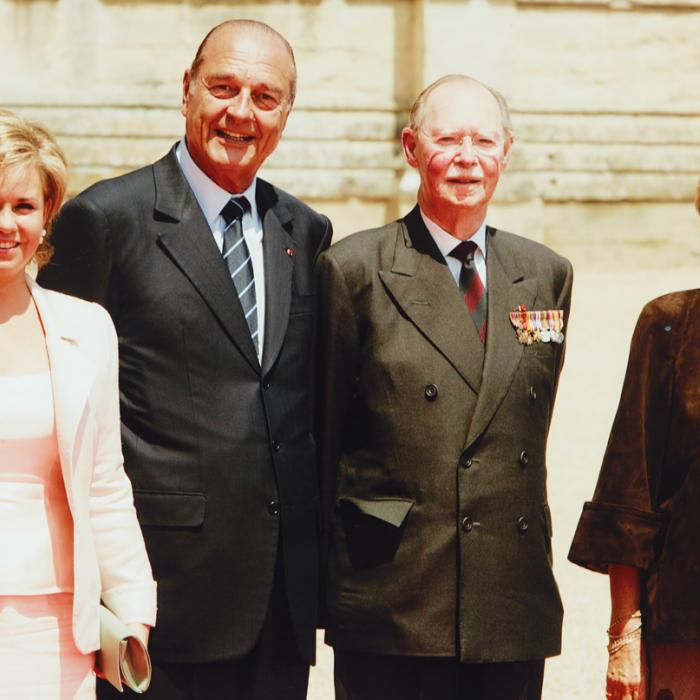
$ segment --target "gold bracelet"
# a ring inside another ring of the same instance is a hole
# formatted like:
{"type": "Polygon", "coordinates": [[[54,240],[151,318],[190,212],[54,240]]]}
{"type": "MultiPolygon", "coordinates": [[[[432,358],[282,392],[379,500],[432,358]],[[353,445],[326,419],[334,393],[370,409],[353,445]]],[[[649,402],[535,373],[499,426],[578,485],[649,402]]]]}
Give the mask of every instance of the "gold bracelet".
{"type": "Polygon", "coordinates": [[[618,651],[623,647],[633,642],[637,638],[641,639],[641,632],[642,626],[640,626],[631,631],[617,637],[609,642],[607,646],[608,654],[612,655],[618,651]]]}
{"type": "Polygon", "coordinates": [[[612,634],[608,633],[608,637],[609,641],[614,641],[641,630],[643,626],[642,626],[641,622],[639,625],[631,630],[629,630],[620,634],[612,634]]]}
{"type": "Polygon", "coordinates": [[[624,616],[620,617],[616,619],[611,622],[609,627],[607,630],[607,634],[610,636],[620,636],[618,635],[612,635],[611,630],[617,625],[624,622],[628,622],[630,620],[642,620],[642,615],[639,610],[628,617],[624,616]]]}

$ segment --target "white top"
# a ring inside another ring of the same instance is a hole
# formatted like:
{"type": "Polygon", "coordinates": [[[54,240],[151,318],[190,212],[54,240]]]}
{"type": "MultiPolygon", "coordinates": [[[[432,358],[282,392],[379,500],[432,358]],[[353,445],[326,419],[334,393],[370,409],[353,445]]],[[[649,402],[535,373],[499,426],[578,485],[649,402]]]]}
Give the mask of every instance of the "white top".
{"type": "MultiPolygon", "coordinates": [[[[426,216],[421,209],[421,215],[428,230],[446,261],[452,275],[458,286],[462,264],[459,259],[450,256],[450,252],[456,248],[462,241],[454,237],[426,216]]],[[[485,291],[487,287],[486,252],[486,225],[485,220],[478,229],[468,238],[478,246],[474,256],[475,265],[485,291]]]]}
{"type": "Polygon", "coordinates": [[[53,397],[50,373],[0,376],[0,553],[0,595],[34,595],[73,591],[73,524],[60,465],[54,419],[53,397]]]}
{"type": "Polygon", "coordinates": [[[242,220],[243,233],[251,258],[255,283],[258,323],[258,358],[261,363],[264,344],[265,292],[265,276],[263,250],[263,230],[256,203],[256,177],[251,184],[243,193],[230,193],[223,189],[207,176],[193,160],[183,138],[176,147],[176,156],[185,177],[196,198],[209,225],[219,250],[223,250],[223,235],[226,223],[220,213],[232,196],[245,196],[250,206],[250,211],[245,213],[242,220]]]}

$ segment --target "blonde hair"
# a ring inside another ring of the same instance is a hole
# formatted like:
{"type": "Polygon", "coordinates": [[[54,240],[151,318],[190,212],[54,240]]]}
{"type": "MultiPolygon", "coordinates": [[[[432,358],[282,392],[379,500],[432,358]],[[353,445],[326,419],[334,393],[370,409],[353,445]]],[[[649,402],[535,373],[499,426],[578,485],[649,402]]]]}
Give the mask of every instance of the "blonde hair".
{"type": "Polygon", "coordinates": [[[52,135],[45,127],[25,119],[9,110],[0,108],[0,172],[12,166],[36,166],[41,181],[44,199],[45,228],[47,232],[36,253],[37,262],[41,265],[47,262],[51,254],[51,247],[49,241],[50,227],[59,211],[66,193],[68,176],[68,165],[66,157],[52,135]]]}
{"type": "Polygon", "coordinates": [[[695,205],[698,212],[700,215],[700,179],[699,179],[697,184],[695,200],[695,205]]]}

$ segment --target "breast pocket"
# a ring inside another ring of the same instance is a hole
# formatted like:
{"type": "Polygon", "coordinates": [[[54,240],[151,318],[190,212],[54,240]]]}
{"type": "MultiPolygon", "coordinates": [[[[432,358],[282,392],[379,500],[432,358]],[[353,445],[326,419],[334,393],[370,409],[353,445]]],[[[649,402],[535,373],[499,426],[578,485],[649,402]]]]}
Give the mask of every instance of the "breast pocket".
{"type": "Polygon", "coordinates": [[[561,346],[560,344],[553,342],[543,342],[533,342],[532,344],[524,346],[524,357],[531,357],[549,359],[554,357],[557,355],[557,351],[561,346]]]}
{"type": "Polygon", "coordinates": [[[528,374],[532,375],[533,380],[538,377],[545,378],[553,378],[557,370],[562,345],[557,343],[551,342],[547,343],[541,342],[537,342],[525,347],[523,351],[523,360],[521,366],[528,374]]]}

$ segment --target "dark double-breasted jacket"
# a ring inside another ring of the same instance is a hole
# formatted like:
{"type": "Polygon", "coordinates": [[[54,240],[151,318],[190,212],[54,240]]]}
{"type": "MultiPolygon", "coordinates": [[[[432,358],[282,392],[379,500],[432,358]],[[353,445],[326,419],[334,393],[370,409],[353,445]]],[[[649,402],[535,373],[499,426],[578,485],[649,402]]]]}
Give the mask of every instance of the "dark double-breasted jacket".
{"type": "Polygon", "coordinates": [[[485,348],[449,269],[415,208],[407,217],[379,229],[358,233],[339,242],[319,258],[320,358],[321,375],[319,407],[323,489],[328,538],[327,639],[340,649],[402,655],[457,656],[463,661],[505,661],[541,658],[559,653],[562,607],[551,567],[551,521],[546,492],[546,443],[564,351],[563,344],[539,342],[528,346],[519,343],[508,314],[521,305],[529,309],[562,309],[568,321],[572,275],[571,264],[540,244],[491,228],[487,229],[488,329],[485,348]]]}

